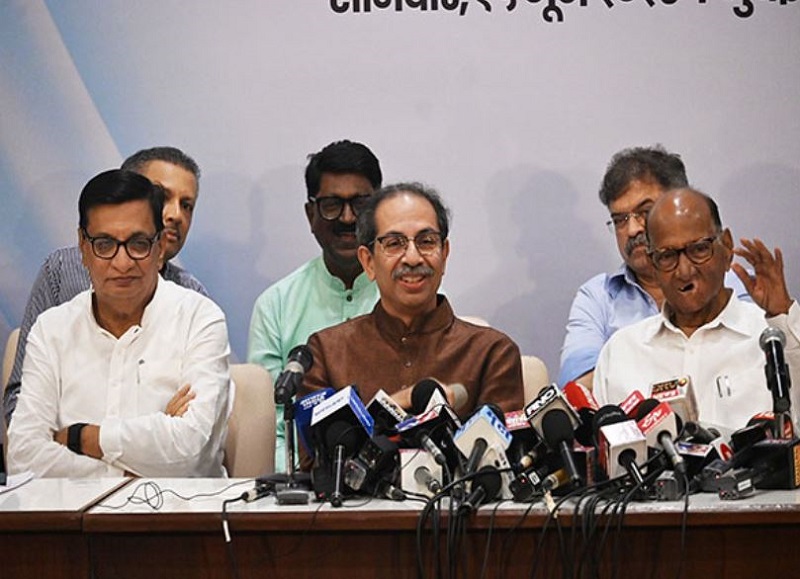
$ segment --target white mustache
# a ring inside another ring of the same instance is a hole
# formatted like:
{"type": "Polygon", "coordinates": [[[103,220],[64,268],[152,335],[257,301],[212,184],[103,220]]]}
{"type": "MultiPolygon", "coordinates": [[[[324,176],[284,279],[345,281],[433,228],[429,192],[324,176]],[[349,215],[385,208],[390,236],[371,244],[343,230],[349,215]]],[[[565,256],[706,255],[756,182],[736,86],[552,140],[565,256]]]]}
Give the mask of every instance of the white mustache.
{"type": "Polygon", "coordinates": [[[415,266],[401,266],[392,273],[392,278],[397,279],[406,275],[420,275],[426,277],[432,276],[435,273],[433,269],[425,265],[419,265],[415,266]]]}

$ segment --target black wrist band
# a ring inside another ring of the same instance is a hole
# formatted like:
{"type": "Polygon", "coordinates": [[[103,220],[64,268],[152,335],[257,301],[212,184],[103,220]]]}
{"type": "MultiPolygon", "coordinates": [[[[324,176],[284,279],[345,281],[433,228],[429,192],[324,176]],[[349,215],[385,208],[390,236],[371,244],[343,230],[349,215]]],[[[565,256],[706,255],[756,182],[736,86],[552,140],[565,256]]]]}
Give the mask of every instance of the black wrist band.
{"type": "Polygon", "coordinates": [[[80,455],[82,454],[81,434],[83,429],[88,424],[84,423],[76,423],[68,426],[67,437],[67,448],[73,452],[80,455]]]}

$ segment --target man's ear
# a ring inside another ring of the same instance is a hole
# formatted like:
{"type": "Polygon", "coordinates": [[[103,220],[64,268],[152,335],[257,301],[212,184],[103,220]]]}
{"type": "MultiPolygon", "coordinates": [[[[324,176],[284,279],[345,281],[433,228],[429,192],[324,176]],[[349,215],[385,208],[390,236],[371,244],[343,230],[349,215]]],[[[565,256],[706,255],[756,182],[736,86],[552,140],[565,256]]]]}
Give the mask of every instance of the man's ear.
{"type": "Polygon", "coordinates": [[[307,201],[304,206],[305,213],[310,227],[313,229],[313,223],[315,207],[313,206],[316,204],[310,201],[307,201]]]}
{"type": "Polygon", "coordinates": [[[159,236],[155,244],[158,252],[158,270],[161,271],[165,264],[166,258],[165,260],[166,248],[162,236],[159,236]]]}
{"type": "Polygon", "coordinates": [[[84,267],[88,267],[87,260],[88,258],[87,251],[92,251],[89,242],[85,238],[82,229],[79,227],[77,231],[78,235],[78,246],[81,253],[81,260],[84,266],[84,267]]]}
{"type": "Polygon", "coordinates": [[[374,256],[367,246],[361,245],[358,249],[357,255],[363,269],[371,281],[375,281],[374,260],[374,256]]]}
{"type": "Polygon", "coordinates": [[[729,228],[725,228],[721,236],[721,241],[728,251],[728,261],[727,266],[729,269],[734,257],[734,251],[733,253],[734,245],[732,235],[729,228]]]}
{"type": "Polygon", "coordinates": [[[449,243],[449,239],[445,239],[443,243],[442,250],[442,275],[446,274],[445,273],[446,267],[446,262],[449,255],[449,250],[450,248],[449,243]]]}

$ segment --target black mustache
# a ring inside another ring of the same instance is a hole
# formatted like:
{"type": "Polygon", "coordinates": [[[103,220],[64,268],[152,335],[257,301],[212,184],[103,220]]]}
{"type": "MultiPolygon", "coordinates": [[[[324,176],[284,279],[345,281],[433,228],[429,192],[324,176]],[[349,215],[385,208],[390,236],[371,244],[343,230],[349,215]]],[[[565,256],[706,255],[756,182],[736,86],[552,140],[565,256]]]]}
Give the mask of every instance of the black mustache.
{"type": "Polygon", "coordinates": [[[334,234],[338,235],[345,234],[356,234],[356,224],[344,224],[337,221],[333,225],[333,230],[334,234]]]}

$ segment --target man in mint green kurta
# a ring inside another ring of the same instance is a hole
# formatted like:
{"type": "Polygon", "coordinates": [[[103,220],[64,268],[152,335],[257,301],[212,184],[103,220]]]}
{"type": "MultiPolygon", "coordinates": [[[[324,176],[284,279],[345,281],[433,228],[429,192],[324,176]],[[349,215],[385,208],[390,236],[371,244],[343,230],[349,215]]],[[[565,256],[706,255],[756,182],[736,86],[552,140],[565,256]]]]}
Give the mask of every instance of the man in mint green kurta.
{"type": "MultiPolygon", "coordinates": [[[[322,250],[322,256],[313,259],[265,290],[256,300],[251,319],[248,343],[248,361],[264,366],[275,380],[286,365],[288,353],[294,346],[305,343],[312,333],[371,311],[379,297],[377,286],[366,278],[357,257],[357,243],[355,233],[356,217],[368,197],[381,186],[382,176],[378,160],[365,145],[345,140],[332,143],[310,157],[305,176],[308,199],[305,205],[305,211],[312,231],[322,250]]],[[[277,472],[285,472],[285,437],[282,407],[277,407],[277,421],[275,466],[277,472]]]]}

